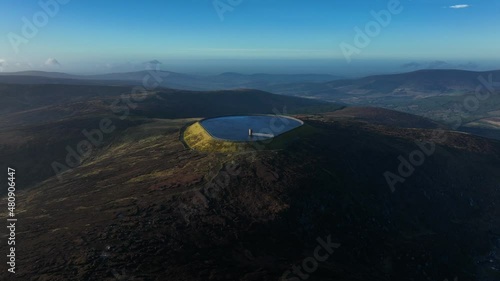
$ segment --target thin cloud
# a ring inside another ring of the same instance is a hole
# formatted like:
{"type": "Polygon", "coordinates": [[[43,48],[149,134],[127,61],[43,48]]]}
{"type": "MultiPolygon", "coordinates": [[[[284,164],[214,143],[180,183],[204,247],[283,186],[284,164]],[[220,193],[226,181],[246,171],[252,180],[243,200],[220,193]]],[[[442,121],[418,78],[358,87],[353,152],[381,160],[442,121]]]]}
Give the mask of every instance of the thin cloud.
{"type": "Polygon", "coordinates": [[[61,66],[61,65],[58,61],[57,59],[53,58],[48,58],[45,62],[44,64],[47,66],[61,66]]]}
{"type": "Polygon", "coordinates": [[[3,72],[4,71],[4,67],[8,65],[7,61],[4,59],[0,58],[0,72],[3,72]]]}
{"type": "Polygon", "coordinates": [[[144,64],[148,70],[160,70],[162,63],[156,59],[149,61],[144,63],[144,64]]]}
{"type": "Polygon", "coordinates": [[[155,65],[162,64],[161,62],[155,59],[147,62],[144,63],[146,64],[150,64],[155,65]]]}
{"type": "Polygon", "coordinates": [[[471,7],[471,5],[467,4],[459,4],[455,5],[449,6],[449,8],[454,9],[462,9],[471,7]]]}

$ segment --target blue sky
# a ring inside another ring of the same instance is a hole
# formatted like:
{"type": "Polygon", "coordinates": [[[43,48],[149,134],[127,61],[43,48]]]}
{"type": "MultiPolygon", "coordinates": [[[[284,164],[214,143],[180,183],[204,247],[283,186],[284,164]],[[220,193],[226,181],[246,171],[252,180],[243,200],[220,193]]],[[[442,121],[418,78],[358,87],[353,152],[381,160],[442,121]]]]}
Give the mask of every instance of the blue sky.
{"type": "Polygon", "coordinates": [[[370,43],[360,49],[354,42],[356,26],[363,30],[373,18],[372,11],[388,10],[388,3],[395,0],[365,0],[343,1],[321,0],[312,1],[294,0],[219,0],[220,7],[231,7],[220,17],[212,0],[132,1],[58,0],[67,4],[52,0],[30,1],[1,0],[0,5],[0,66],[3,71],[33,69],[76,72],[106,72],[140,69],[143,63],[155,59],[161,61],[164,69],[187,72],[236,71],[245,72],[288,71],[294,67],[295,71],[322,72],[361,71],[367,64],[382,71],[396,71],[404,64],[420,67],[436,65],[436,61],[447,62],[443,66],[452,67],[487,68],[500,67],[500,37],[498,31],[500,24],[500,0],[411,0],[401,1],[402,12],[392,15],[389,24],[380,28],[376,36],[369,37],[370,43]],[[57,3],[58,11],[48,16],[45,25],[35,26],[38,30],[30,39],[23,35],[23,17],[34,23],[34,16],[46,13],[39,3],[57,3]],[[357,48],[358,52],[346,59],[340,47],[343,42],[357,48]]]}

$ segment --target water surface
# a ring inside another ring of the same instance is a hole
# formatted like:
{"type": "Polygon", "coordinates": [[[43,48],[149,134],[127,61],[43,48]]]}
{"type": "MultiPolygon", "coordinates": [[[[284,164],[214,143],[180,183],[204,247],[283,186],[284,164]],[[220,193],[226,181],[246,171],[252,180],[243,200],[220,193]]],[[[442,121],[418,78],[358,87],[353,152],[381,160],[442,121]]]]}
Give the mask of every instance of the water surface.
{"type": "Polygon", "coordinates": [[[248,141],[263,140],[271,138],[301,126],[304,123],[294,118],[272,115],[250,115],[248,116],[230,116],[213,118],[202,120],[200,123],[213,137],[225,140],[236,141],[248,141]],[[253,133],[254,133],[252,137],[249,136],[249,129],[252,129],[253,133]]]}

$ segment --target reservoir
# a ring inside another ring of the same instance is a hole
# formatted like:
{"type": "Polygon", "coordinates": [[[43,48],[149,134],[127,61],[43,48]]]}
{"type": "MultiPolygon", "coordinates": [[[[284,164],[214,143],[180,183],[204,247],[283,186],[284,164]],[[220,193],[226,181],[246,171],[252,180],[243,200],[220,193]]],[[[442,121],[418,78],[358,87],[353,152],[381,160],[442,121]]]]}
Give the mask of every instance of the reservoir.
{"type": "Polygon", "coordinates": [[[247,115],[245,116],[230,116],[211,118],[200,121],[200,123],[210,135],[215,138],[230,141],[253,141],[264,140],[272,138],[303,125],[302,121],[292,117],[275,115],[247,115]]]}

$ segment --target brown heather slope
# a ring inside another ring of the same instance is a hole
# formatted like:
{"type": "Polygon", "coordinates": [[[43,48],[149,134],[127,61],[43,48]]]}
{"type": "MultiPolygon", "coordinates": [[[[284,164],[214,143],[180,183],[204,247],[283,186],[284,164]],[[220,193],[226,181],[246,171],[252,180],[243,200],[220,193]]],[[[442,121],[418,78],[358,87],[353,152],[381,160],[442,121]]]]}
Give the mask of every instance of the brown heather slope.
{"type": "MultiPolygon", "coordinates": [[[[465,134],[449,132],[447,140],[439,143],[435,153],[391,194],[382,173],[397,170],[398,155],[406,156],[417,148],[413,140],[430,138],[433,129],[398,128],[327,115],[299,116],[316,132],[291,141],[286,149],[242,154],[218,154],[197,152],[186,148],[179,140],[180,129],[193,119],[165,120],[159,119],[131,128],[79,167],[65,174],[62,183],[53,177],[31,189],[18,193],[18,261],[16,278],[21,280],[278,280],[283,273],[312,255],[318,244],[315,239],[329,237],[341,245],[307,280],[454,280],[499,280],[500,261],[497,253],[500,249],[500,158],[500,143],[465,134]]],[[[2,268],[0,280],[8,280],[6,270],[2,268]]],[[[6,243],[1,243],[0,252],[5,253],[6,243]]],[[[2,200],[0,210],[6,210],[6,202],[2,200]]]]}

